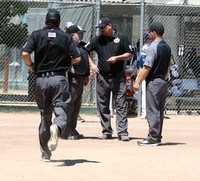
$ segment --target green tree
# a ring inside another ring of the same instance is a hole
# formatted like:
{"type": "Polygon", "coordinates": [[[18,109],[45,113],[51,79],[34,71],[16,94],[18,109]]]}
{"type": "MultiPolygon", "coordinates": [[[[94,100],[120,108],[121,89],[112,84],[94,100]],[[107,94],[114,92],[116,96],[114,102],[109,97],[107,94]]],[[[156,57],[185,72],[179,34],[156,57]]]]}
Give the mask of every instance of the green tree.
{"type": "Polygon", "coordinates": [[[23,18],[23,15],[27,12],[28,8],[28,4],[25,2],[23,2],[7,1],[4,0],[0,2],[0,44],[3,44],[11,48],[13,47],[20,48],[24,45],[27,39],[28,35],[27,24],[20,22],[14,22],[14,18],[18,17],[18,20],[20,17],[23,18]]]}

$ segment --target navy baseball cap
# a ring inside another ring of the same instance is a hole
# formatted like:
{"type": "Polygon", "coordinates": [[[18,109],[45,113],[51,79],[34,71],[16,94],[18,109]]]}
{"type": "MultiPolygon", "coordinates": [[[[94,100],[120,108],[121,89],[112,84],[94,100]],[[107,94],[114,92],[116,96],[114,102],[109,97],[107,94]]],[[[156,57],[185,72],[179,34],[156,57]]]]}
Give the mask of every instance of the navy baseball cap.
{"type": "Polygon", "coordinates": [[[46,17],[46,21],[49,22],[58,22],[56,23],[60,22],[60,14],[57,10],[53,9],[50,9],[47,14],[46,17]]]}
{"type": "Polygon", "coordinates": [[[146,33],[146,35],[145,33],[143,37],[144,41],[151,40],[152,38],[150,34],[148,33],[146,33]]]}
{"type": "Polygon", "coordinates": [[[111,20],[107,17],[103,17],[99,20],[99,25],[95,27],[97,28],[100,28],[105,27],[105,26],[110,24],[111,23],[112,24],[111,20]]]}
{"type": "Polygon", "coordinates": [[[150,33],[151,31],[155,31],[157,33],[161,35],[163,35],[164,31],[164,26],[159,22],[154,22],[150,25],[149,29],[150,33]]]}
{"type": "Polygon", "coordinates": [[[79,33],[84,32],[76,25],[71,25],[71,26],[67,28],[66,33],[70,33],[68,34],[75,33],[79,33]]]}

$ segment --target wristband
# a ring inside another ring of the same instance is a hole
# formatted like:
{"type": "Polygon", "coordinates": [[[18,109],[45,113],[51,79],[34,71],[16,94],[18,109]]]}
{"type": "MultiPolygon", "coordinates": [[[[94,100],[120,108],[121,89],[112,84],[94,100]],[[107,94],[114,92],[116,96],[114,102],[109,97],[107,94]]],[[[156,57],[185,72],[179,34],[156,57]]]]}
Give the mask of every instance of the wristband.
{"type": "Polygon", "coordinates": [[[30,65],[27,66],[32,67],[34,64],[32,61],[30,65]]]}
{"type": "Polygon", "coordinates": [[[95,71],[94,70],[90,70],[90,73],[94,73],[95,75],[95,71]]]}

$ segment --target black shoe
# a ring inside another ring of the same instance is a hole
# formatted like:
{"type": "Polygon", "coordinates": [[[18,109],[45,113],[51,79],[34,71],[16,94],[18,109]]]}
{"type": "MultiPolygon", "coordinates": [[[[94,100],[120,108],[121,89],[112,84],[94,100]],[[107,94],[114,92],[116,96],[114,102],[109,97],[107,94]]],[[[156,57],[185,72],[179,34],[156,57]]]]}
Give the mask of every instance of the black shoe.
{"type": "Polygon", "coordinates": [[[84,135],[83,134],[80,134],[76,135],[70,135],[66,138],[69,140],[76,140],[84,138],[84,135]]]}
{"type": "Polygon", "coordinates": [[[110,134],[103,134],[98,138],[101,139],[112,139],[112,135],[110,134]]]}
{"type": "Polygon", "coordinates": [[[145,139],[143,141],[139,141],[136,143],[140,146],[157,146],[161,145],[161,142],[154,142],[154,143],[149,141],[145,139]]]}
{"type": "Polygon", "coordinates": [[[129,137],[126,135],[119,135],[118,138],[119,140],[124,141],[129,141],[129,137]]]}
{"type": "Polygon", "coordinates": [[[81,134],[76,135],[78,136],[78,139],[81,139],[85,137],[83,136],[85,135],[81,134]]]}
{"type": "Polygon", "coordinates": [[[79,140],[78,135],[70,135],[66,138],[69,140],[78,140],[78,138],[79,140]]]}
{"type": "Polygon", "coordinates": [[[41,161],[46,162],[50,162],[50,159],[51,155],[48,155],[48,154],[44,152],[45,153],[42,153],[41,157],[41,161]]]}
{"type": "Polygon", "coordinates": [[[84,120],[79,114],[77,120],[77,121],[84,122],[85,122],[85,118],[84,120]]]}

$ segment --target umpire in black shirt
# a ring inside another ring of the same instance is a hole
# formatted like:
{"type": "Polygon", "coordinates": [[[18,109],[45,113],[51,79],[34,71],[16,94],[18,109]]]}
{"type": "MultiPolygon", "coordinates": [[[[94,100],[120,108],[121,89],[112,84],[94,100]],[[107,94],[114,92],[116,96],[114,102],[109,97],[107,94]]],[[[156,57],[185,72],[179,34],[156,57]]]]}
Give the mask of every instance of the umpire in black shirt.
{"type": "Polygon", "coordinates": [[[71,36],[62,31],[59,27],[60,23],[60,13],[57,11],[52,9],[47,12],[45,23],[46,25],[43,29],[32,32],[28,40],[23,49],[22,55],[25,62],[30,67],[30,71],[35,72],[37,77],[35,83],[34,89],[35,97],[37,104],[41,114],[41,122],[39,128],[39,135],[40,147],[42,154],[42,161],[50,161],[51,151],[55,150],[57,146],[58,138],[65,130],[67,123],[68,115],[71,108],[70,101],[71,103],[71,96],[69,90],[69,86],[68,81],[66,77],[66,72],[69,68],[71,63],[77,63],[81,60],[79,51],[71,36]],[[30,55],[33,52],[35,52],[34,59],[34,63],[32,63],[30,55]],[[55,114],[55,117],[52,125],[52,114],[53,110],[55,114]]]}
{"type": "Polygon", "coordinates": [[[117,133],[120,140],[125,141],[129,140],[127,128],[128,128],[127,114],[126,95],[126,81],[125,70],[126,60],[131,59],[133,56],[132,46],[131,46],[127,37],[113,29],[112,23],[110,19],[106,17],[100,19],[98,27],[102,34],[92,39],[85,47],[89,52],[94,50],[98,55],[98,65],[96,66],[93,61],[89,59],[90,63],[90,68],[93,72],[97,73],[97,84],[96,88],[97,94],[97,105],[100,117],[102,128],[102,136],[98,137],[101,139],[111,139],[112,137],[113,131],[111,126],[109,105],[110,99],[110,93],[112,90],[115,101],[116,109],[116,119],[117,133]]]}
{"type": "Polygon", "coordinates": [[[80,134],[79,133],[76,128],[77,124],[77,120],[80,110],[82,99],[83,90],[84,86],[87,86],[89,82],[89,77],[90,73],[88,55],[87,51],[81,46],[85,43],[80,40],[80,33],[82,33],[82,30],[76,25],[71,25],[66,31],[66,33],[69,33],[72,37],[75,42],[81,53],[81,61],[78,63],[74,64],[73,63],[68,72],[68,77],[71,93],[72,99],[71,97],[72,103],[72,109],[70,121],[68,123],[69,128],[73,131],[73,135],[68,135],[68,139],[76,140],[84,136],[80,134]]]}

